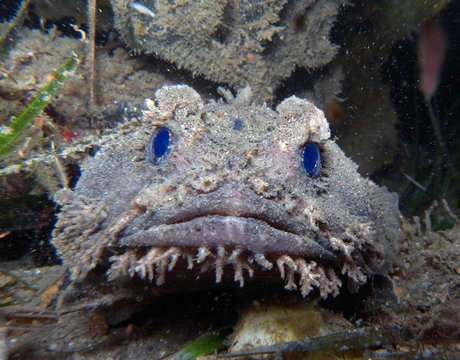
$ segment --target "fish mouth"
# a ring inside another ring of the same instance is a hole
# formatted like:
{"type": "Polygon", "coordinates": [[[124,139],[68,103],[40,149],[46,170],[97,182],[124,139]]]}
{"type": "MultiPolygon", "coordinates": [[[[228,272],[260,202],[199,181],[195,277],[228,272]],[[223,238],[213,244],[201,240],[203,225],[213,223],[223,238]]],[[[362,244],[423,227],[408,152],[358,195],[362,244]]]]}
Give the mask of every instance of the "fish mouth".
{"type": "Polygon", "coordinates": [[[306,219],[289,213],[280,205],[274,200],[267,199],[257,194],[252,190],[246,186],[242,186],[234,183],[228,183],[223,185],[216,190],[208,193],[204,193],[188,197],[178,206],[174,203],[165,205],[158,208],[151,212],[148,211],[135,219],[123,232],[124,235],[129,235],[160,225],[169,225],[182,223],[209,216],[216,216],[242,218],[260,220],[275,229],[301,236],[308,233],[312,236],[315,236],[306,224],[306,219]]]}
{"type": "Polygon", "coordinates": [[[112,280],[129,277],[137,277],[160,286],[165,285],[170,286],[172,282],[192,276],[193,280],[204,280],[214,276],[216,284],[232,278],[242,287],[252,277],[262,278],[266,281],[284,281],[287,290],[299,290],[304,297],[317,287],[321,297],[325,298],[330,294],[336,297],[342,284],[337,272],[339,258],[314,241],[308,241],[300,236],[275,229],[266,223],[257,219],[217,215],[208,215],[179,223],[155,226],[136,234],[120,238],[109,246],[119,254],[109,257],[110,267],[107,271],[108,279],[112,280]],[[267,246],[267,242],[275,242],[275,245],[267,246]]]}
{"type": "Polygon", "coordinates": [[[108,272],[109,279],[115,279],[127,275],[153,281],[158,285],[164,284],[166,275],[177,268],[190,270],[215,274],[216,284],[223,280],[224,268],[233,267],[233,279],[242,286],[247,278],[261,272],[270,273],[278,279],[285,279],[285,288],[292,289],[300,288],[302,295],[306,295],[316,286],[323,297],[330,293],[337,294],[341,283],[334,270],[340,261],[338,257],[314,238],[315,232],[305,226],[300,219],[295,219],[271,201],[261,198],[250,189],[236,190],[229,186],[213,193],[200,195],[183,203],[179,209],[173,207],[160,209],[153,214],[142,214],[116,238],[110,241],[109,248],[114,249],[114,255],[109,258],[111,266],[108,272]]]}
{"type": "Polygon", "coordinates": [[[255,254],[286,254],[333,262],[336,258],[333,253],[325,248],[313,239],[280,229],[264,220],[243,216],[223,215],[219,213],[200,216],[173,223],[156,225],[127,236],[120,237],[115,243],[111,241],[111,246],[127,248],[140,247],[179,247],[183,248],[216,247],[233,248],[251,252],[255,254]]]}
{"type": "Polygon", "coordinates": [[[307,219],[289,213],[275,201],[261,197],[248,187],[232,183],[227,183],[213,192],[202,194],[187,198],[178,206],[173,203],[151,212],[147,211],[132,221],[117,238],[111,241],[111,246],[124,248],[143,247],[217,247],[221,246],[259,254],[287,254],[322,260],[332,261],[336,260],[331,248],[320,233],[307,225],[307,219]]]}

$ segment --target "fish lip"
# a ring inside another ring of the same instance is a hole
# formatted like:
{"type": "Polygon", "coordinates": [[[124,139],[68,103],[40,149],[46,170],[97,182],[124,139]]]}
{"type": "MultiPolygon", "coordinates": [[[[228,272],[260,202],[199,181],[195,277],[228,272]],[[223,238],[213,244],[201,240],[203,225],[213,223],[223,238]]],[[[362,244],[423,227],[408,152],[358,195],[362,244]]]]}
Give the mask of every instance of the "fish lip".
{"type": "Polygon", "coordinates": [[[338,260],[336,256],[313,239],[276,228],[263,220],[250,217],[216,214],[208,214],[203,216],[199,216],[172,223],[155,225],[128,235],[123,235],[109,243],[111,247],[126,248],[159,247],[170,247],[193,248],[205,247],[214,248],[220,247],[240,249],[255,254],[284,254],[312,259],[335,262],[338,260]]]}
{"type": "Polygon", "coordinates": [[[215,215],[245,218],[250,218],[262,221],[266,223],[273,228],[300,236],[305,236],[316,237],[315,231],[306,225],[308,220],[300,216],[288,212],[274,200],[268,199],[261,196],[247,186],[242,186],[235,183],[226,183],[214,191],[187,197],[182,201],[180,205],[172,204],[168,204],[159,207],[153,206],[155,209],[151,211],[147,211],[136,219],[123,230],[124,235],[130,235],[147,229],[151,227],[165,224],[170,225],[176,224],[192,220],[196,218],[215,215]]]}

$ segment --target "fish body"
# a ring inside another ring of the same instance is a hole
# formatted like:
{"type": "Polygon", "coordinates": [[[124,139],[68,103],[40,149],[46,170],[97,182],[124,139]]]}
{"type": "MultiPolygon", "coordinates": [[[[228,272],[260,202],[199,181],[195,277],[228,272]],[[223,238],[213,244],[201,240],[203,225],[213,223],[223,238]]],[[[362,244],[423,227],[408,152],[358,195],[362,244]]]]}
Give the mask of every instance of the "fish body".
{"type": "Polygon", "coordinates": [[[82,281],[96,273],[109,283],[139,281],[152,287],[171,286],[179,279],[188,278],[190,283],[207,277],[213,283],[232,281],[243,287],[252,277],[284,283],[285,288],[299,291],[304,297],[317,288],[323,298],[337,295],[345,281],[350,289],[357,289],[373,273],[387,271],[392,258],[390,242],[397,243],[401,235],[396,195],[360,176],[355,165],[330,138],[330,131],[323,113],[308,101],[294,97],[287,98],[273,110],[264,105],[251,105],[247,88],[235,98],[224,91],[226,100],[204,102],[196,91],[186,85],[164,86],[156,92],[156,101],[147,100],[143,117],[123,125],[115,135],[107,136],[98,152],[82,164],[82,175],[71,195],[67,196],[53,234],[53,241],[63,262],[71,268],[73,280],[82,281]],[[304,150],[313,144],[314,151],[304,150]]]}

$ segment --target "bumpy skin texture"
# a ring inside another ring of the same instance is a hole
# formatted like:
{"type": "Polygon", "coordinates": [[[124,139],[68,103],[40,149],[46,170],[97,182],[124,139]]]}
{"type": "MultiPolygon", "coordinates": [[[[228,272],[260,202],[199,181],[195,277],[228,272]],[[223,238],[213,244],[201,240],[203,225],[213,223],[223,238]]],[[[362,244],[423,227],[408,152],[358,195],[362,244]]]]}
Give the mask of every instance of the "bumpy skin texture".
{"type": "Polygon", "coordinates": [[[145,0],[141,3],[156,14],[152,16],[135,10],[130,1],[124,0],[111,0],[115,15],[115,25],[131,48],[154,54],[192,72],[196,76],[203,76],[210,80],[240,88],[250,85],[253,90],[254,98],[259,102],[272,99],[273,92],[283,79],[289,77],[296,67],[315,69],[329,63],[337,53],[338,47],[330,42],[329,34],[340,6],[344,1],[338,0],[274,0],[270,1],[250,0],[205,0],[199,1],[177,0],[145,0]]]}
{"type": "Polygon", "coordinates": [[[329,138],[329,128],[322,112],[309,102],[295,97],[287,98],[274,111],[264,106],[249,104],[250,91],[246,89],[235,98],[223,91],[226,100],[204,104],[198,93],[186,85],[164,86],[156,94],[156,102],[147,99],[143,118],[121,128],[115,136],[108,137],[98,153],[83,164],[83,173],[73,193],[67,190],[56,196],[64,204],[55,229],[53,242],[65,264],[71,266],[74,279],[83,279],[94,267],[103,268],[108,280],[141,278],[158,286],[173,280],[174,276],[200,277],[211,273],[217,283],[230,276],[242,286],[247,278],[260,274],[277,279],[283,278],[287,289],[299,289],[304,296],[317,287],[321,296],[336,295],[345,278],[350,288],[357,288],[374,271],[385,271],[387,259],[391,259],[389,241],[398,242],[400,236],[397,197],[359,175],[355,164],[329,138]],[[157,127],[167,127],[171,133],[171,144],[167,153],[158,164],[150,163],[147,154],[147,143],[157,127]],[[318,176],[310,177],[303,167],[302,149],[307,142],[315,142],[321,150],[322,167],[318,176]]]}

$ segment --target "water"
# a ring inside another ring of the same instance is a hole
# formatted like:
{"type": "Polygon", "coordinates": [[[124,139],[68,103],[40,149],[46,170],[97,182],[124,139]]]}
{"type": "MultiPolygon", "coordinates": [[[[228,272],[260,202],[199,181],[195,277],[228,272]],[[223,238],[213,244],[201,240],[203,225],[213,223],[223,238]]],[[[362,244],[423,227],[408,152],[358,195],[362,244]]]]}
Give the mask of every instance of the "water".
{"type": "MultiPolygon", "coordinates": [[[[65,270],[51,242],[51,235],[60,207],[53,197],[62,188],[74,188],[81,174],[80,165],[84,158],[98,152],[100,135],[114,133],[116,126],[141,116],[145,98],[153,98],[154,92],[164,84],[184,83],[194,87],[205,100],[223,97],[218,87],[225,87],[234,92],[250,84],[254,103],[266,103],[274,109],[284,99],[293,95],[308,99],[326,113],[333,135],[346,154],[358,164],[360,174],[398,193],[401,212],[408,218],[414,215],[423,216],[434,200],[446,199],[449,207],[437,206],[429,215],[431,230],[448,230],[444,238],[424,228],[408,227],[406,238],[419,240],[403,242],[400,260],[405,259],[388,274],[379,274],[356,294],[345,292],[336,300],[330,299],[320,305],[341,313],[357,327],[356,319],[362,317],[366,325],[406,324],[407,338],[397,344],[415,349],[418,344],[435,345],[433,352],[443,350],[456,352],[447,345],[458,343],[458,268],[458,228],[460,144],[458,140],[460,99],[458,66],[460,54],[459,34],[460,2],[406,1],[355,1],[346,5],[338,0],[319,1],[307,8],[303,1],[274,2],[252,1],[140,1],[129,7],[122,1],[98,1],[95,44],[94,82],[91,86],[90,33],[86,1],[33,0],[26,2],[2,0],[0,4],[1,38],[7,46],[0,60],[0,136],[18,132],[9,152],[0,162],[0,304],[7,309],[33,304],[33,308],[53,310],[65,283],[65,270]],[[81,54],[81,62],[48,105],[20,131],[9,126],[27,107],[42,89],[56,78],[55,72],[75,50],[81,54]],[[404,316],[393,309],[395,295],[410,309],[404,316]],[[50,300],[38,302],[37,294],[50,293],[50,300]],[[33,291],[16,278],[26,279],[33,291]],[[393,304],[383,310],[379,305],[386,302],[393,304]],[[375,319],[370,314],[384,314],[375,319]],[[16,18],[23,5],[23,13],[16,18]]],[[[234,325],[238,318],[234,309],[249,300],[262,301],[278,291],[257,285],[254,290],[210,290],[203,303],[209,308],[217,307],[208,317],[205,312],[196,317],[178,308],[185,305],[179,301],[171,308],[166,300],[158,306],[166,312],[144,310],[145,318],[124,319],[118,327],[98,317],[90,321],[89,333],[101,342],[119,338],[137,345],[142,337],[138,332],[132,339],[128,327],[132,324],[151,336],[153,358],[182,345],[181,341],[164,334],[177,333],[189,340],[206,329],[234,325]],[[163,323],[156,328],[148,319],[162,318],[163,323]],[[176,325],[188,317],[188,331],[176,325]]],[[[59,331],[53,335],[52,357],[66,358],[65,345],[71,352],[86,351],[83,340],[88,333],[88,325],[82,321],[64,346],[59,341],[59,331]]],[[[21,340],[45,352],[39,345],[43,333],[33,331],[21,340]]],[[[24,347],[11,345],[11,352],[19,358],[30,358],[24,347]]],[[[103,344],[101,354],[126,357],[130,350],[114,350],[113,355],[103,344]]],[[[9,321],[6,313],[0,312],[0,325],[9,321]]],[[[45,325],[57,329],[53,320],[43,320],[45,325]]],[[[87,359],[96,355],[85,352],[87,359]]]]}

